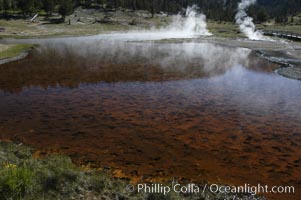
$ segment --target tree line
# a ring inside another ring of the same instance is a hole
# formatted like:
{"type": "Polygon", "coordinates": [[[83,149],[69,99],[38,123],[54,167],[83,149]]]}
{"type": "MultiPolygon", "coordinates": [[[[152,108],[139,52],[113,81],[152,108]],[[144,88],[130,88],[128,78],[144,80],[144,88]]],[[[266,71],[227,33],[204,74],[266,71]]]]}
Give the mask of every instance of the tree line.
{"type": "MultiPolygon", "coordinates": [[[[25,17],[32,16],[35,12],[45,11],[46,16],[50,16],[55,12],[59,13],[63,18],[73,12],[75,8],[80,6],[88,8],[115,10],[119,8],[123,8],[135,10],[148,10],[153,15],[159,12],[164,12],[170,14],[174,14],[179,12],[190,5],[196,4],[199,8],[209,19],[223,21],[233,21],[237,9],[237,5],[240,0],[0,0],[1,16],[7,18],[13,15],[17,15],[25,17]]],[[[257,22],[262,22],[275,17],[277,21],[285,21],[289,16],[293,16],[301,12],[301,0],[291,0],[287,1],[279,0],[258,0],[258,3],[250,8],[248,12],[257,22]]]]}

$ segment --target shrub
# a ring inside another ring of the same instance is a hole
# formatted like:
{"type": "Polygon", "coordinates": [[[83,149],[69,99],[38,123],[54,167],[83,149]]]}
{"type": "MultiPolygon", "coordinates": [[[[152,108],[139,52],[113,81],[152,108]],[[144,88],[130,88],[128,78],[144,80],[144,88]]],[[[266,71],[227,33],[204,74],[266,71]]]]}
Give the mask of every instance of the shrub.
{"type": "Polygon", "coordinates": [[[25,166],[19,166],[12,164],[6,164],[0,168],[0,199],[20,199],[26,195],[27,194],[31,193],[32,189],[33,181],[33,175],[32,171],[25,166]]]}

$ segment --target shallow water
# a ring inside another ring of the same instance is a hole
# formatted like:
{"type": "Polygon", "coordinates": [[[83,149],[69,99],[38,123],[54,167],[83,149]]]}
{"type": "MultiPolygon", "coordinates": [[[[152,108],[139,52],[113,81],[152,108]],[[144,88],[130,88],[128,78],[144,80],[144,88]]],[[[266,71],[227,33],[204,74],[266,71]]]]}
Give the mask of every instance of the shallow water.
{"type": "Polygon", "coordinates": [[[34,51],[24,60],[0,66],[0,137],[20,141],[38,148],[40,154],[55,152],[68,154],[78,163],[91,164],[98,167],[110,166],[114,169],[119,169],[127,176],[137,179],[160,179],[175,177],[181,177],[199,181],[206,180],[231,184],[251,184],[264,183],[272,185],[293,185],[300,189],[301,143],[301,82],[285,78],[274,73],[277,66],[257,57],[248,49],[223,47],[211,44],[196,43],[163,44],[155,43],[131,42],[102,39],[72,39],[40,40],[41,47],[34,51]]]}

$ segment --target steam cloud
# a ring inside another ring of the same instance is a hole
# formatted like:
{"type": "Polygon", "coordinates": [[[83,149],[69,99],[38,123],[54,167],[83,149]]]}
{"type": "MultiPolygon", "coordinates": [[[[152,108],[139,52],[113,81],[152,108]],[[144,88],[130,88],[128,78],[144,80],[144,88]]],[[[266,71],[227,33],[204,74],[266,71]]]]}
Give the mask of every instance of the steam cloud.
{"type": "Polygon", "coordinates": [[[149,39],[154,39],[177,38],[192,38],[200,36],[208,36],[212,35],[207,28],[206,17],[205,15],[197,12],[198,6],[194,5],[195,6],[187,7],[184,18],[183,16],[179,14],[173,17],[172,19],[172,23],[166,27],[165,27],[158,29],[155,28],[150,31],[139,31],[139,36],[134,38],[149,39]]]}
{"type": "Polygon", "coordinates": [[[186,8],[185,18],[184,19],[181,15],[177,15],[173,20],[172,24],[165,30],[164,29],[161,31],[169,31],[179,33],[183,35],[190,36],[208,35],[212,35],[208,30],[207,28],[206,17],[204,14],[199,14],[197,11],[198,7],[196,5],[192,5],[194,6],[186,8]]]}
{"type": "Polygon", "coordinates": [[[116,39],[132,41],[131,40],[137,41],[142,40],[155,40],[166,39],[189,38],[194,38],[200,36],[208,36],[213,35],[207,30],[206,16],[203,14],[197,12],[197,6],[187,7],[184,17],[179,14],[173,17],[171,24],[165,27],[161,28],[153,28],[150,30],[142,30],[130,31],[126,33],[113,34],[102,34],[97,36],[106,39],[116,39]]]}
{"type": "Polygon", "coordinates": [[[256,3],[256,0],[242,0],[238,5],[238,11],[235,17],[236,23],[238,24],[241,31],[242,32],[250,39],[253,40],[266,40],[267,38],[263,36],[263,35],[260,31],[256,31],[256,28],[252,18],[247,15],[246,10],[248,7],[256,3]]]}

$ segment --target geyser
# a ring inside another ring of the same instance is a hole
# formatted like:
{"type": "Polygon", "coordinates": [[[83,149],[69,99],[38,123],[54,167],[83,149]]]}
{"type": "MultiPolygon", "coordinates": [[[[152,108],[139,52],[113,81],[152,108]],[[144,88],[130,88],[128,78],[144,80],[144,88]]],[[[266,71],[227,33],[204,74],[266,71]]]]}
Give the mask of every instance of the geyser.
{"type": "Polygon", "coordinates": [[[252,18],[247,15],[246,10],[248,7],[256,3],[256,0],[242,0],[238,5],[238,10],[236,16],[235,15],[236,24],[238,24],[241,31],[243,33],[250,39],[253,40],[266,40],[268,39],[264,36],[263,36],[262,32],[256,30],[256,28],[252,18]]]}
{"type": "Polygon", "coordinates": [[[166,28],[161,30],[162,31],[168,31],[185,36],[189,36],[212,35],[207,28],[206,17],[204,14],[200,13],[197,12],[198,7],[195,5],[192,6],[187,8],[185,14],[185,18],[180,15],[175,16],[171,25],[166,28]]]}

